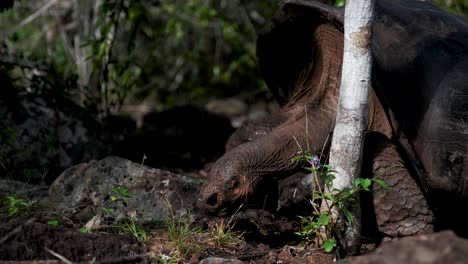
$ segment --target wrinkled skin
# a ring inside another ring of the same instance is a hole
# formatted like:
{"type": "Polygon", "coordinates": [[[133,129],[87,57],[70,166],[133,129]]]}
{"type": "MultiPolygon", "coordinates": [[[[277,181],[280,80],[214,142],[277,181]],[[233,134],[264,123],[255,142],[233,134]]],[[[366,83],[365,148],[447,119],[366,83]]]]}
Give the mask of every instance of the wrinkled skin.
{"type": "MultiPolygon", "coordinates": [[[[363,213],[373,212],[368,223],[387,236],[402,236],[428,232],[434,228],[434,212],[467,211],[468,187],[468,136],[467,132],[468,86],[468,26],[463,19],[447,14],[428,3],[403,0],[377,0],[372,42],[374,60],[372,90],[370,101],[363,176],[381,178],[390,184],[390,190],[384,190],[375,185],[373,194],[363,201],[363,213]]],[[[210,172],[211,177],[205,184],[201,194],[201,203],[211,211],[215,212],[230,205],[247,200],[260,189],[259,185],[264,179],[290,176],[304,165],[291,159],[303,148],[315,153],[327,152],[337,107],[343,40],[342,28],[343,12],[314,2],[301,0],[292,0],[283,5],[271,28],[259,36],[257,54],[263,76],[282,108],[270,118],[246,125],[234,134],[228,142],[227,153],[215,163],[210,172]]]]}
{"type": "MultiPolygon", "coordinates": [[[[232,201],[247,197],[251,193],[260,178],[277,175],[282,176],[290,175],[299,169],[301,164],[297,161],[291,160],[301,148],[306,149],[308,144],[313,152],[320,152],[326,143],[331,130],[336,109],[337,97],[337,89],[326,89],[322,91],[302,89],[298,94],[293,96],[297,99],[283,106],[279,113],[274,116],[286,120],[276,126],[269,126],[262,122],[257,126],[263,131],[270,127],[270,132],[260,136],[254,126],[249,129],[249,125],[233,135],[227,144],[231,149],[215,163],[210,172],[211,178],[202,191],[202,200],[206,201],[207,207],[215,210],[232,201]],[[242,143],[244,141],[248,141],[235,147],[232,142],[242,143]]],[[[339,52],[342,46],[334,41],[342,42],[341,33],[328,24],[319,27],[316,34],[317,44],[326,46],[333,45],[334,49],[327,49],[326,52],[330,53],[339,52]]],[[[332,69],[326,80],[314,80],[318,82],[322,81],[324,86],[335,87],[339,79],[341,59],[324,54],[322,62],[312,71],[319,71],[323,68],[332,69]]]]}

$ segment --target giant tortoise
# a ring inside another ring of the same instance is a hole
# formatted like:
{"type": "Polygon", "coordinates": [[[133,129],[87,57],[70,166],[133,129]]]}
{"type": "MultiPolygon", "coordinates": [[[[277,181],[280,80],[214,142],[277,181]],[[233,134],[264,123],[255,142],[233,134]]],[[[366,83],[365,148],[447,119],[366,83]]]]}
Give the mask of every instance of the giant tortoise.
{"type": "MultiPolygon", "coordinates": [[[[372,33],[373,71],[363,169],[363,177],[379,177],[388,183],[389,190],[374,186],[370,204],[362,209],[363,213],[374,218],[363,221],[375,223],[381,235],[392,237],[412,235],[449,227],[461,230],[468,211],[468,24],[466,19],[446,12],[428,2],[408,0],[376,0],[374,23],[372,33]]],[[[257,47],[258,64],[265,81],[281,107],[280,111],[260,120],[248,123],[236,131],[228,141],[225,154],[214,164],[202,191],[200,200],[204,207],[213,212],[252,198],[257,191],[266,191],[260,187],[264,180],[288,177],[305,165],[298,161],[291,161],[301,147],[316,153],[327,151],[334,126],[340,84],[343,48],[343,10],[309,0],[287,0],[281,6],[269,27],[258,36],[257,47]]]]}

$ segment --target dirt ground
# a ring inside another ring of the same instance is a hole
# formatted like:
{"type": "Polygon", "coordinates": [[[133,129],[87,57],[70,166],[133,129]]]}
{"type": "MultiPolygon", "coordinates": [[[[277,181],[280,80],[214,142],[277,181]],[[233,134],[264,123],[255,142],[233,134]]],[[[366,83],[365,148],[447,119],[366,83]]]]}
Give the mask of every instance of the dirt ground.
{"type": "Polygon", "coordinates": [[[91,234],[84,234],[72,228],[56,227],[46,223],[40,223],[38,219],[18,219],[0,224],[0,257],[1,263],[13,263],[9,261],[19,261],[17,263],[39,263],[47,260],[52,262],[61,261],[103,263],[197,263],[208,257],[217,257],[229,259],[237,259],[247,263],[315,263],[324,264],[333,262],[333,255],[324,253],[319,249],[297,245],[272,248],[269,245],[252,241],[244,241],[237,245],[230,246],[218,245],[205,233],[197,233],[186,241],[186,252],[181,252],[175,243],[169,239],[165,229],[150,231],[147,241],[139,242],[130,235],[114,234],[104,231],[91,234]]]}

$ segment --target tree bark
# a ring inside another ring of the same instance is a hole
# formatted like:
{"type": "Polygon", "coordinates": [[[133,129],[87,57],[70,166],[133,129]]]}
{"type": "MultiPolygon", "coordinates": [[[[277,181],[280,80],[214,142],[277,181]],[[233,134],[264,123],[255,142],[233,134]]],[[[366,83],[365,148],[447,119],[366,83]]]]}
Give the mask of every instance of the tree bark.
{"type": "MultiPolygon", "coordinates": [[[[347,187],[353,187],[355,179],[360,176],[364,138],[367,126],[372,59],[371,48],[371,38],[374,0],[348,0],[346,4],[344,28],[344,50],[339,103],[330,153],[330,164],[337,172],[332,187],[340,190],[347,187]]],[[[355,254],[359,252],[360,242],[360,219],[359,196],[356,202],[348,206],[356,219],[352,223],[348,223],[340,240],[346,254],[355,254]]]]}

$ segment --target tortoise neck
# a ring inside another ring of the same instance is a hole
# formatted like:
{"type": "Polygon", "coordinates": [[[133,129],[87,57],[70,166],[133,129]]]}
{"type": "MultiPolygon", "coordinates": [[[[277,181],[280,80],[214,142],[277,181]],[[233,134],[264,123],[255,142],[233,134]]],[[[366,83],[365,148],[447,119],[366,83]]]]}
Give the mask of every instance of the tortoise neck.
{"type": "Polygon", "coordinates": [[[311,44],[312,51],[310,61],[298,75],[296,79],[294,92],[291,96],[289,101],[285,108],[294,107],[299,102],[304,101],[300,105],[306,104],[313,108],[322,108],[321,103],[332,104],[329,106],[336,106],[338,101],[343,51],[343,33],[332,24],[322,24],[317,26],[313,34],[313,40],[311,44]]]}

